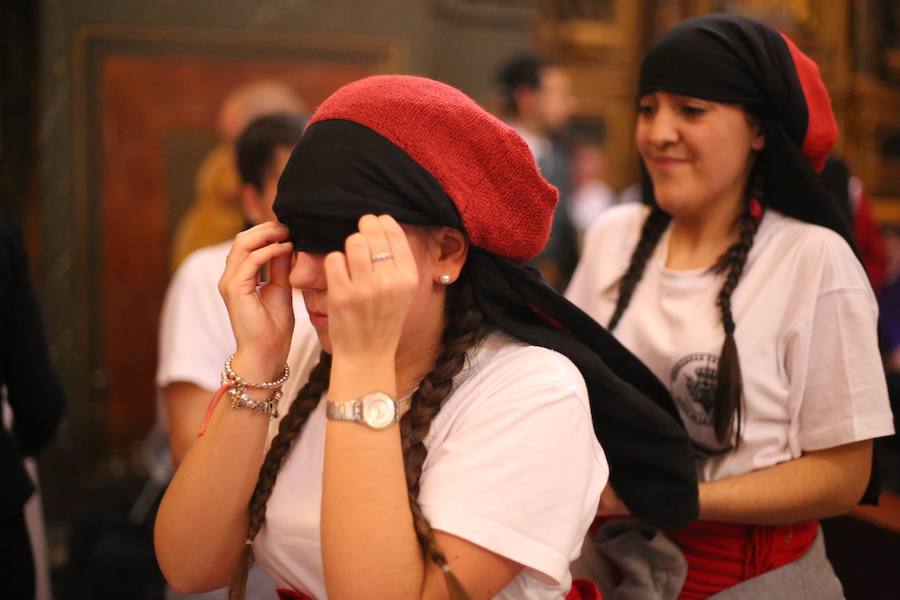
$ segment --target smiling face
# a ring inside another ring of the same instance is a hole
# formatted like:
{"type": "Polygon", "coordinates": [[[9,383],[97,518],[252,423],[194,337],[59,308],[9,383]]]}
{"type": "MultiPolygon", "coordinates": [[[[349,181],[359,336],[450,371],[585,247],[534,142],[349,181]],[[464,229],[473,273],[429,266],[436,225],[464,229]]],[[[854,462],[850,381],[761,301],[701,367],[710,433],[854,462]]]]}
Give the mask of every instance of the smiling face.
{"type": "Polygon", "coordinates": [[[693,219],[704,215],[725,212],[733,214],[740,210],[743,194],[755,154],[764,147],[764,138],[757,125],[740,106],[714,102],[656,91],[643,97],[639,100],[636,139],[638,149],[653,182],[655,198],[660,208],[674,217],[693,219]]]}

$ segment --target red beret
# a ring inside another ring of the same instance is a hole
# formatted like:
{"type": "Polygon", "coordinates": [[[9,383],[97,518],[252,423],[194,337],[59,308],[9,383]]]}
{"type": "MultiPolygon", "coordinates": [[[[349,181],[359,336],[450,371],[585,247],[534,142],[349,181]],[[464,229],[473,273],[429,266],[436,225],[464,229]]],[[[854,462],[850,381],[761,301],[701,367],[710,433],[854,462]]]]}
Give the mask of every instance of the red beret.
{"type": "Polygon", "coordinates": [[[415,76],[383,75],[365,78],[342,87],[322,103],[310,120],[310,124],[335,119],[351,121],[371,129],[401,149],[435,178],[454,203],[472,244],[494,253],[521,262],[531,260],[543,249],[548,239],[558,191],[543,178],[527,145],[513,129],[487,112],[459,90],[438,81],[415,76]]]}
{"type": "Polygon", "coordinates": [[[819,69],[815,62],[805,54],[785,35],[781,34],[789,49],[800,83],[806,104],[808,115],[807,131],[800,148],[803,155],[813,166],[817,172],[821,172],[837,138],[838,130],[829,95],[820,74],[819,69]]]}

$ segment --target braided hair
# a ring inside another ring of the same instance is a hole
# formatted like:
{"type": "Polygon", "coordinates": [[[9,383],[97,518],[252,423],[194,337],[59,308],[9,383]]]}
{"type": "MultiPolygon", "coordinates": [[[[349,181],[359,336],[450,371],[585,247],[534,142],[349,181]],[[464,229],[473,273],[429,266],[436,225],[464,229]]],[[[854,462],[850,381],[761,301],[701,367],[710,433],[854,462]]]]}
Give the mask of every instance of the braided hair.
{"type": "MultiPolygon", "coordinates": [[[[435,540],[434,533],[418,503],[422,470],[427,454],[424,441],[430,430],[431,423],[453,390],[453,379],[464,367],[469,350],[476,346],[492,329],[476,302],[472,288],[466,277],[464,270],[457,282],[447,288],[445,311],[447,323],[441,338],[441,350],[433,368],[423,379],[412,397],[411,408],[400,420],[401,441],[409,502],[416,534],[423,551],[443,572],[451,600],[468,600],[466,592],[451,570],[446,556],[435,540]]],[[[247,574],[253,558],[251,544],[265,520],[266,504],[272,493],[278,473],[288,453],[310,415],[329,385],[331,356],[323,352],[307,383],[300,391],[283,420],[260,469],[260,474],[249,504],[249,520],[248,537],[229,589],[229,600],[243,600],[247,581],[247,574]]]]}
{"type": "MultiPolygon", "coordinates": [[[[762,203],[764,187],[759,159],[754,164],[745,190],[743,208],[736,222],[740,229],[739,237],[717,260],[711,269],[717,273],[725,273],[725,281],[717,297],[716,304],[719,309],[725,336],[718,361],[718,372],[714,391],[713,424],[717,440],[726,445],[733,437],[736,445],[740,443],[742,407],[742,376],[734,334],[735,326],[732,311],[731,298],[743,272],[759,224],[751,209],[752,203],[762,203]]],[[[642,226],[640,239],[632,254],[628,268],[619,283],[619,291],[615,308],[608,324],[609,331],[614,330],[624,313],[643,274],[645,266],[671,219],[669,215],[661,210],[654,202],[650,213],[642,226]]]]}

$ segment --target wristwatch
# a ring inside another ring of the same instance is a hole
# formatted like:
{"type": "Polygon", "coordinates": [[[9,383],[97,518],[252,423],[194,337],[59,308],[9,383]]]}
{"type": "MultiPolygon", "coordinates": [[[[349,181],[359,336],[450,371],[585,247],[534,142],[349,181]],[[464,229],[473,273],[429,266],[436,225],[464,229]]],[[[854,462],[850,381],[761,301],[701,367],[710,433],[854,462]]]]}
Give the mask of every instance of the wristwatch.
{"type": "Polygon", "coordinates": [[[336,402],[328,401],[326,407],[326,415],[328,419],[356,422],[364,424],[373,429],[378,430],[384,429],[399,421],[400,417],[409,409],[411,401],[411,395],[396,401],[388,395],[382,392],[371,392],[351,401],[343,402],[336,402]]]}

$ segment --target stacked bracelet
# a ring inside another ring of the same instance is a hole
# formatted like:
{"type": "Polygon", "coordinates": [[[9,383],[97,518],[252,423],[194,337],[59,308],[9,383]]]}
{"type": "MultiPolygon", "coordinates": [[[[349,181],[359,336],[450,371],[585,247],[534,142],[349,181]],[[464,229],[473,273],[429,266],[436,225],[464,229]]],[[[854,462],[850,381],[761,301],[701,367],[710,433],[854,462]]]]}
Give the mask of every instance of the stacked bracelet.
{"type": "Polygon", "coordinates": [[[221,378],[222,384],[230,387],[229,392],[232,398],[231,408],[248,408],[258,413],[268,415],[273,419],[279,416],[278,405],[282,395],[281,387],[287,380],[290,374],[290,367],[286,363],[281,376],[276,380],[268,382],[256,383],[245,381],[232,369],[232,362],[234,354],[226,360],[221,378]],[[257,389],[272,390],[266,400],[256,400],[247,389],[257,389]]]}

